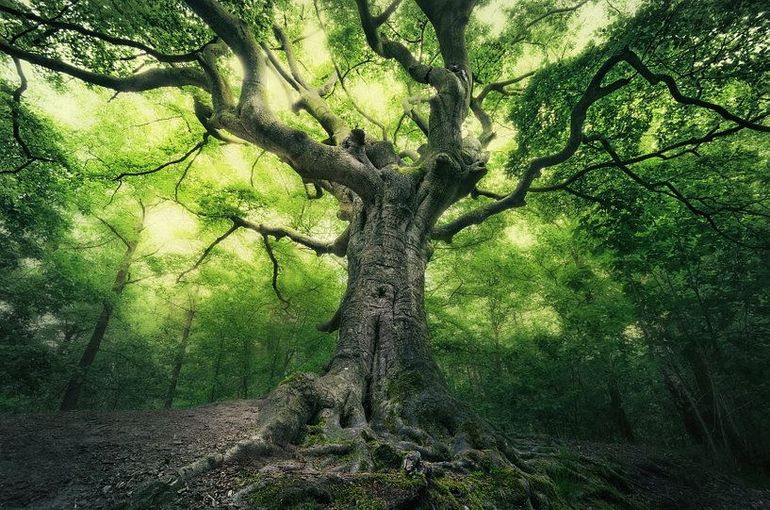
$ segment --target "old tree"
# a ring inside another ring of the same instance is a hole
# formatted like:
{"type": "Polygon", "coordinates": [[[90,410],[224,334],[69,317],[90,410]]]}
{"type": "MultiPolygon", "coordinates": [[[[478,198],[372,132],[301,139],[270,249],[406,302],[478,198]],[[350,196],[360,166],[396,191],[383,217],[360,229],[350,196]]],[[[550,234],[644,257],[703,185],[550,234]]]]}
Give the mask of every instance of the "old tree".
{"type": "MultiPolygon", "coordinates": [[[[473,466],[503,466],[525,476],[514,447],[452,396],[431,354],[425,307],[425,271],[436,243],[450,243],[457,234],[523,205],[531,193],[568,193],[600,205],[604,200],[587,185],[604,172],[619,172],[651,192],[679,202],[726,238],[739,237],[719,224],[720,213],[755,214],[761,201],[731,204],[710,202],[688,194],[675,182],[645,177],[645,161],[698,157],[702,146],[744,132],[767,133],[770,18],[757,1],[657,2],[616,6],[609,2],[567,1],[395,0],[389,4],[370,0],[262,1],[199,0],[147,2],[0,0],[0,51],[14,63],[22,84],[13,96],[18,103],[26,87],[23,64],[42,70],[54,81],[69,77],[122,94],[170,88],[188,97],[204,138],[185,154],[151,171],[122,174],[118,181],[158,171],[185,160],[209,142],[247,143],[273,154],[299,176],[310,200],[335,200],[344,229],[335,240],[316,239],[298,231],[266,223],[243,209],[199,210],[199,214],[217,215],[226,228],[212,246],[239,230],[256,231],[270,251],[270,240],[288,239],[321,255],[330,254],[347,259],[347,286],[335,316],[318,328],[338,336],[336,353],[323,374],[294,378],[277,387],[260,413],[253,438],[182,468],[178,480],[149,487],[150,498],[220,464],[266,454],[314,435],[316,454],[339,455],[339,465],[351,471],[370,471],[391,461],[388,452],[409,470],[461,471],[473,466]],[[393,84],[402,94],[400,116],[384,121],[362,109],[346,81],[366,68],[368,80],[393,84]],[[319,39],[307,36],[313,29],[322,33],[330,55],[323,75],[312,76],[302,59],[319,39]],[[292,97],[293,113],[270,108],[277,86],[292,97]],[[581,23],[601,29],[589,43],[590,31],[580,34],[581,23]]],[[[37,154],[15,129],[21,160],[7,172],[22,172],[47,158],[37,154]]],[[[523,483],[522,501],[545,505],[546,483],[523,483]]],[[[726,176],[713,186],[730,186],[726,176]]],[[[196,267],[211,253],[208,247],[196,267]]]]}

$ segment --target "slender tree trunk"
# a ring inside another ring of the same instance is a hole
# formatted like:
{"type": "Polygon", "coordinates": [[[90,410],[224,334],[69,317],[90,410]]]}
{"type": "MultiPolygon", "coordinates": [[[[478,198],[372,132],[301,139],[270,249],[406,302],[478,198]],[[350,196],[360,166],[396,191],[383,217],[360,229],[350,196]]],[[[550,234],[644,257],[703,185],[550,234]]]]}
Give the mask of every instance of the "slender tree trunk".
{"type": "Polygon", "coordinates": [[[216,396],[216,392],[218,380],[220,374],[222,358],[223,354],[223,343],[224,339],[220,338],[217,349],[217,353],[214,366],[214,372],[212,376],[209,393],[208,400],[209,403],[214,402],[216,396]]]}
{"type": "Polygon", "coordinates": [[[735,423],[730,416],[730,411],[724,399],[718,390],[717,384],[714,379],[710,364],[705,352],[702,348],[698,348],[696,352],[690,357],[690,361],[699,394],[699,408],[705,422],[709,428],[709,431],[718,447],[733,460],[740,462],[749,462],[751,456],[745,443],[735,423]]]}
{"type": "Polygon", "coordinates": [[[663,367],[662,372],[664,383],[669,391],[682,419],[685,430],[692,440],[697,444],[703,445],[710,454],[716,454],[717,448],[713,436],[699,409],[697,402],[680,377],[667,367],[663,367]]]}
{"type": "Polygon", "coordinates": [[[244,338],[242,344],[243,349],[242,354],[241,378],[239,392],[240,398],[244,399],[248,398],[250,373],[251,371],[251,340],[244,338]]]}
{"type": "Polygon", "coordinates": [[[101,311],[92,334],[75,372],[68,382],[64,394],[60,407],[61,411],[72,410],[77,408],[83,384],[87,374],[95,359],[105,335],[114,311],[114,302],[122,293],[126,285],[131,264],[137,245],[136,240],[130,240],[126,245],[126,249],[120,263],[112,289],[112,297],[103,303],[101,311]]]}
{"type": "Polygon", "coordinates": [[[164,404],[165,409],[171,409],[178,382],[179,375],[186,356],[187,346],[192,324],[195,314],[195,310],[191,308],[186,311],[184,327],[181,340],[179,344],[172,372],[170,381],[164,404]]]}
{"type": "Polygon", "coordinates": [[[613,374],[608,382],[608,391],[610,398],[610,411],[613,419],[622,437],[627,441],[634,441],[633,429],[623,406],[622,398],[616,377],[613,374]]]}

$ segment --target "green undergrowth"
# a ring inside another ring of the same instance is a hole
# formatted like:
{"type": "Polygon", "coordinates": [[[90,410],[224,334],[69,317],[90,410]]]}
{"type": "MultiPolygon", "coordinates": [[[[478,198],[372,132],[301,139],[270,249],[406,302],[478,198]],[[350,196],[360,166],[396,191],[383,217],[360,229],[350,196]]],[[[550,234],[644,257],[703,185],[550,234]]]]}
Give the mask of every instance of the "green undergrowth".
{"type": "Polygon", "coordinates": [[[594,510],[611,509],[632,509],[637,508],[627,495],[632,491],[630,485],[618,467],[607,462],[580,456],[568,449],[562,449],[558,454],[529,460],[529,465],[541,476],[552,484],[559,500],[553,508],[590,508],[594,510]]]}

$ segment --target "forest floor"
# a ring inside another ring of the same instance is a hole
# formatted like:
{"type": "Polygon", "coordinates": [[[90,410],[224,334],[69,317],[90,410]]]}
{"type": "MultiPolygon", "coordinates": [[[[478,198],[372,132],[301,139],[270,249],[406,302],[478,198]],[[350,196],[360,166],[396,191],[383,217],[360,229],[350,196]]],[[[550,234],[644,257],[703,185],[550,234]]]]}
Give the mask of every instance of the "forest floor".
{"type": "MultiPolygon", "coordinates": [[[[61,414],[41,414],[0,417],[0,508],[78,509],[114,508],[144,481],[172,476],[177,468],[211,452],[222,451],[250,433],[259,409],[260,401],[234,401],[190,409],[159,411],[73,412],[61,414]]],[[[584,442],[558,443],[581,455],[617,464],[627,477],[632,490],[631,498],[645,509],[770,509],[770,489],[752,489],[739,479],[703,467],[695,460],[683,454],[641,446],[584,442]]],[[[176,493],[168,508],[231,508],[232,497],[246,484],[243,465],[215,470],[192,481],[176,493]]],[[[514,442],[524,452],[555,444],[553,439],[520,438],[514,442]]],[[[249,468],[263,470],[268,463],[289,459],[264,459],[249,468]]]]}

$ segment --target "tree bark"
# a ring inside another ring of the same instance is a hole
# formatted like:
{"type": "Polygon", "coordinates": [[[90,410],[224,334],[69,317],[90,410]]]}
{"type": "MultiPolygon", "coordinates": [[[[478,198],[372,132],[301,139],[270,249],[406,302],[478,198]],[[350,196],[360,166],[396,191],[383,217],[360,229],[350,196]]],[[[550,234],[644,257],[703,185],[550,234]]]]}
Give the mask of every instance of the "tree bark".
{"type": "Polygon", "coordinates": [[[60,407],[62,411],[72,410],[77,408],[83,384],[87,374],[95,359],[105,335],[114,311],[114,305],[113,300],[118,298],[122,293],[127,283],[131,264],[137,245],[136,240],[129,240],[126,244],[126,249],[119,265],[112,289],[112,295],[105,301],[92,334],[75,372],[68,382],[64,394],[60,407]]]}
{"type": "Polygon", "coordinates": [[[247,338],[243,338],[242,343],[243,351],[242,349],[241,372],[239,394],[240,398],[244,399],[248,398],[249,390],[251,366],[251,356],[252,352],[251,344],[251,340],[247,338]]]}
{"type": "Polygon", "coordinates": [[[627,441],[634,441],[633,429],[623,406],[622,398],[616,377],[611,374],[608,384],[608,391],[610,398],[610,411],[613,419],[623,439],[627,441]]]}
{"type": "Polygon", "coordinates": [[[450,413],[443,413],[451,406],[445,382],[430,352],[428,330],[424,306],[424,282],[428,252],[424,225],[416,219],[417,199],[413,178],[393,172],[382,173],[388,177],[386,190],[381,200],[369,205],[360,204],[351,223],[351,233],[348,248],[348,286],[340,308],[339,336],[337,350],[326,377],[336,381],[346,393],[339,418],[341,426],[362,426],[367,424],[374,428],[393,428],[401,425],[418,426],[431,422],[452,430],[450,413]]]}
{"type": "Polygon", "coordinates": [[[217,395],[217,389],[218,381],[221,369],[221,365],[223,356],[223,347],[224,339],[220,338],[218,344],[216,357],[214,365],[214,371],[212,376],[208,398],[208,403],[214,402],[217,395]]]}
{"type": "Polygon", "coordinates": [[[190,335],[192,323],[195,315],[195,310],[191,308],[186,311],[185,320],[181,341],[180,342],[172,371],[171,377],[164,404],[164,408],[170,409],[172,406],[178,382],[179,375],[186,355],[188,340],[190,335]]]}

